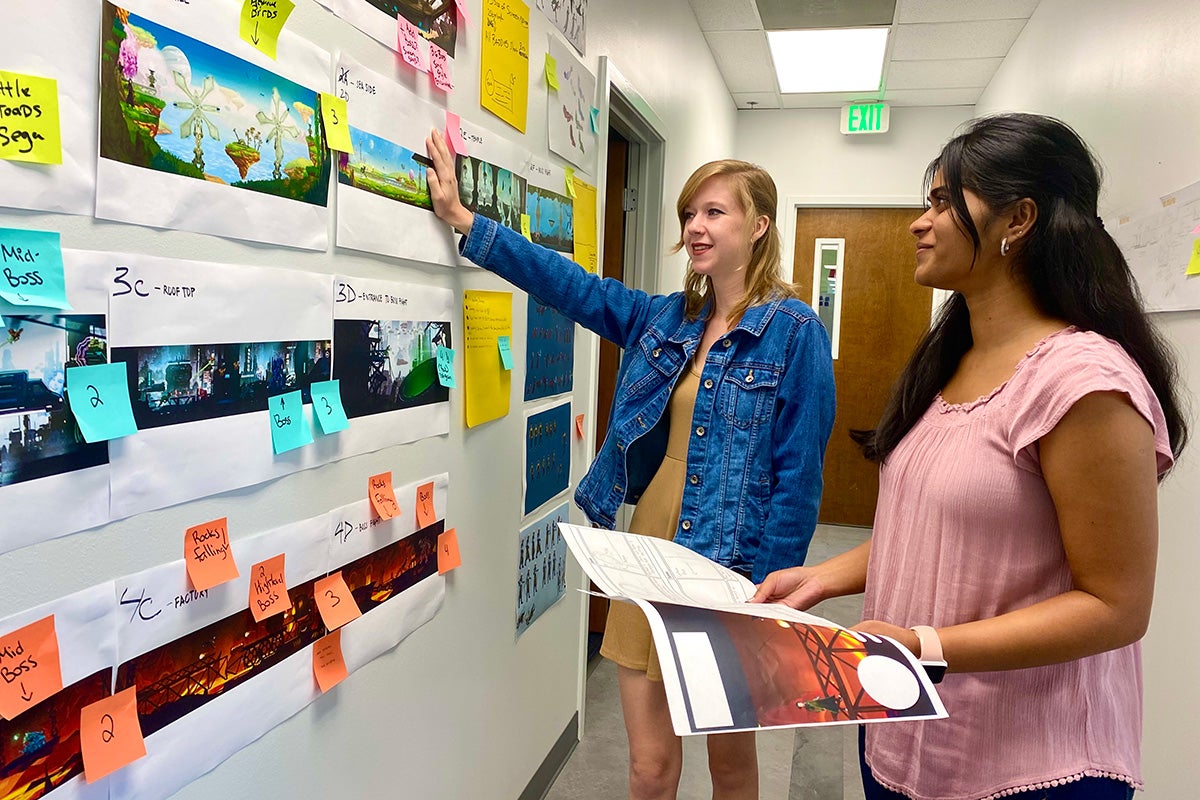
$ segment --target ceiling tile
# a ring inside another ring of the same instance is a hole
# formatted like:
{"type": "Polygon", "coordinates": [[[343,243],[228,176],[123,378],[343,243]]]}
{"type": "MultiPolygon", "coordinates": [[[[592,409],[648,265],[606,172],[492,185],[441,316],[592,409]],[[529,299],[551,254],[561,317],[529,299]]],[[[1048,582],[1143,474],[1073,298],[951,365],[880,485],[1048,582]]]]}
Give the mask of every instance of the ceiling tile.
{"type": "Polygon", "coordinates": [[[837,108],[847,103],[859,101],[870,101],[877,98],[861,93],[817,93],[813,94],[781,94],[782,108],[837,108]]]}
{"type": "Polygon", "coordinates": [[[701,29],[705,31],[726,30],[755,30],[763,28],[754,0],[689,0],[701,29]]]}
{"type": "Polygon", "coordinates": [[[1028,19],[1039,4],[1039,0],[898,0],[895,21],[900,24],[998,19],[1028,19]]]}
{"type": "Polygon", "coordinates": [[[898,25],[894,28],[891,56],[892,60],[943,60],[950,59],[1004,57],[1026,23],[1025,19],[970,22],[927,23],[898,25]]]}
{"type": "Polygon", "coordinates": [[[777,84],[772,61],[764,30],[752,31],[723,31],[707,32],[705,36],[715,60],[724,78],[728,92],[750,92],[777,91],[777,84]]]}
{"type": "Polygon", "coordinates": [[[849,2],[842,0],[757,0],[759,14],[766,29],[773,30],[816,28],[834,28],[891,25],[894,19],[896,0],[856,0],[849,2]]]}
{"type": "Polygon", "coordinates": [[[983,87],[886,91],[884,99],[895,106],[938,106],[961,105],[974,105],[983,91],[983,87]]]}
{"type": "Polygon", "coordinates": [[[746,93],[733,93],[732,96],[736,106],[739,109],[748,110],[752,108],[749,104],[754,102],[753,110],[770,109],[777,109],[781,107],[780,97],[777,93],[748,92],[746,93]]]}
{"type": "Polygon", "coordinates": [[[889,66],[885,81],[886,88],[893,90],[974,87],[986,87],[1004,59],[998,58],[912,61],[892,61],[889,66]]]}

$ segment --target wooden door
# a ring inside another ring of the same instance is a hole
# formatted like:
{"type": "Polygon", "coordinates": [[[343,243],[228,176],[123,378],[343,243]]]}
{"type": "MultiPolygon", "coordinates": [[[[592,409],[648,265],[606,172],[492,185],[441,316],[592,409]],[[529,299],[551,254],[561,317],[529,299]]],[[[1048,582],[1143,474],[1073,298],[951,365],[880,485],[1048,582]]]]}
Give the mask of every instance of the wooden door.
{"type": "Polygon", "coordinates": [[[930,326],[933,291],[914,283],[915,241],[907,227],[922,211],[918,208],[797,208],[793,276],[807,302],[812,299],[815,239],[822,238],[845,238],[842,268],[836,278],[841,298],[838,355],[833,364],[837,395],[837,415],[825,457],[824,490],[819,519],[822,523],[872,526],[878,490],[878,466],[864,459],[849,435],[851,429],[872,429],[880,417],[893,384],[917,342],[930,326]]]}

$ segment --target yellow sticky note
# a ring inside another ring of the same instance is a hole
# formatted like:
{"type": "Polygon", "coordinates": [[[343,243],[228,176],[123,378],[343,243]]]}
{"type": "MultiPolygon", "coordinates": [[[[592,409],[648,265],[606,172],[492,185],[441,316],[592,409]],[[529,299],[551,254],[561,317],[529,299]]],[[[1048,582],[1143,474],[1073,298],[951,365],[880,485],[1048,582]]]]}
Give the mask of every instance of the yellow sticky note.
{"type": "Polygon", "coordinates": [[[573,182],[574,191],[573,200],[574,248],[574,261],[590,272],[597,272],[598,266],[597,205],[596,187],[575,178],[573,182]]]}
{"type": "Polygon", "coordinates": [[[520,218],[521,226],[521,233],[527,240],[532,241],[531,230],[531,219],[529,214],[521,214],[520,218]]]}
{"type": "Polygon", "coordinates": [[[249,43],[272,59],[276,59],[277,40],[282,29],[294,7],[292,0],[244,0],[242,7],[239,28],[240,38],[249,43]]]}
{"type": "Polygon", "coordinates": [[[1187,269],[1186,274],[1190,276],[1200,274],[1200,239],[1196,239],[1193,243],[1193,247],[1187,269]]]}
{"type": "Polygon", "coordinates": [[[526,129],[529,80],[529,6],[521,0],[482,0],[483,19],[481,27],[482,45],[480,55],[480,102],[482,106],[524,134],[526,129]]]}
{"type": "Polygon", "coordinates": [[[0,70],[0,159],[48,164],[62,164],[61,134],[59,116],[59,102],[56,80],[0,70]]]}
{"type": "Polygon", "coordinates": [[[464,294],[464,386],[467,426],[472,427],[505,416],[509,411],[512,372],[504,369],[497,355],[497,344],[499,336],[512,336],[512,292],[466,290],[464,294]]]}
{"type": "Polygon", "coordinates": [[[555,58],[548,52],[545,55],[545,77],[548,87],[556,91],[560,90],[557,77],[557,66],[555,58]]]}
{"type": "Polygon", "coordinates": [[[565,175],[565,185],[568,196],[572,199],[576,197],[574,170],[570,167],[564,167],[565,175]]]}
{"type": "Polygon", "coordinates": [[[352,152],[353,148],[348,121],[347,104],[345,100],[328,93],[320,93],[321,115],[327,143],[330,149],[343,152],[352,152]]]}

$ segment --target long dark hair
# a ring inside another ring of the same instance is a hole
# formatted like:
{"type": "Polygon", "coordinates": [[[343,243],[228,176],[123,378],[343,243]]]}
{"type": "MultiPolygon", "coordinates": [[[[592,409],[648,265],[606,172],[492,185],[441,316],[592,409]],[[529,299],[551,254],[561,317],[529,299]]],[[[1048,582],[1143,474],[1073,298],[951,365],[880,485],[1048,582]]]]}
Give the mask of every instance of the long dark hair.
{"type": "MultiPolygon", "coordinates": [[[[1147,319],[1135,281],[1123,254],[1096,214],[1102,170],[1076,131],[1057,119],[1033,114],[1004,114],[972,120],[965,131],[952,139],[925,170],[926,190],[939,170],[957,225],[972,239],[977,255],[982,242],[963,195],[966,188],[982,199],[990,209],[1006,209],[1023,198],[1032,198],[1039,214],[1028,235],[1020,258],[1013,259],[1013,268],[1028,287],[1040,312],[1117,341],[1141,369],[1162,407],[1174,456],[1181,454],[1189,432],[1176,391],[1176,368],[1171,350],[1147,319]]],[[[923,414],[955,372],[962,357],[972,346],[969,311],[964,297],[956,292],[941,310],[929,332],[920,341],[898,379],[878,426],[873,431],[853,431],[851,435],[868,459],[882,463],[923,414]]]]}

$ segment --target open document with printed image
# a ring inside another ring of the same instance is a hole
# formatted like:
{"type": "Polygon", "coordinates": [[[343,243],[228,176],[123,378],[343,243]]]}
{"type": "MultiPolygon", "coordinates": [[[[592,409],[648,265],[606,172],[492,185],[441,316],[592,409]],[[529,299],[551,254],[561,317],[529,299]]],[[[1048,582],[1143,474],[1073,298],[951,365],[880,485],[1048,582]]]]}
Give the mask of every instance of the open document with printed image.
{"type": "Polygon", "coordinates": [[[658,652],[675,733],[687,735],[786,727],[944,718],[947,714],[927,674],[912,653],[889,638],[851,631],[819,617],[776,604],[747,604],[756,589],[749,580],[675,543],[634,534],[559,524],[567,545],[591,580],[609,597],[635,603],[646,613],[658,652]]]}

